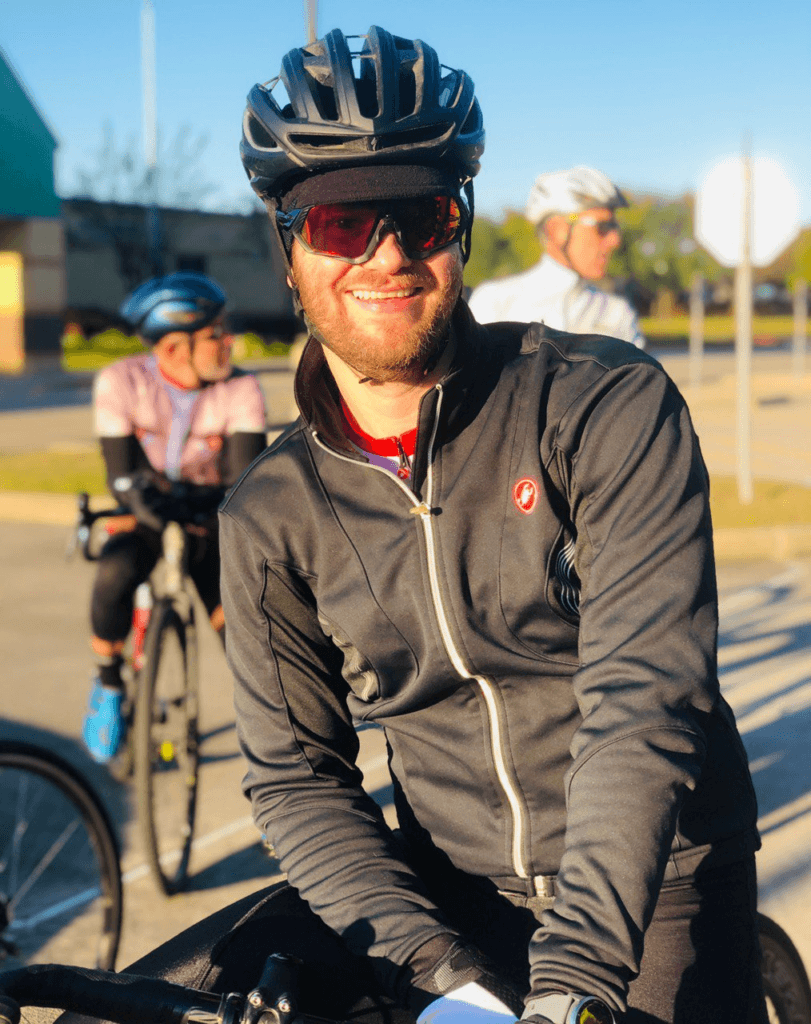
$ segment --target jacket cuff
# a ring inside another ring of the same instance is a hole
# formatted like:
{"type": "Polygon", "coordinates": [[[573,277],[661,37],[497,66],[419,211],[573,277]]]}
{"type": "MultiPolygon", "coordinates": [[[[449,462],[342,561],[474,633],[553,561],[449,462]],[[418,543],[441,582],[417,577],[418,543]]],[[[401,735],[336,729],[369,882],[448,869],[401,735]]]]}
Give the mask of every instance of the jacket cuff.
{"type": "Polygon", "coordinates": [[[408,1006],[417,1017],[435,999],[470,982],[478,983],[512,1010],[518,1019],[522,1016],[524,1000],[515,989],[500,978],[492,962],[475,947],[449,935],[441,935],[433,938],[417,949],[410,959],[408,965],[412,972],[408,1006]]]}

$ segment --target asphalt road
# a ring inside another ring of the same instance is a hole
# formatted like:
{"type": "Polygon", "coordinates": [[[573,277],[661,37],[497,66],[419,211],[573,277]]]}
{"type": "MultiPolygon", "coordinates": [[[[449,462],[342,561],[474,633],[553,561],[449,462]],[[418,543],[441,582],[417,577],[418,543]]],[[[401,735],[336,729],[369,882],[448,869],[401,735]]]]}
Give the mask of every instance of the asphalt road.
{"type": "MultiPolygon", "coordinates": [[[[243,769],[233,728],[231,681],[219,644],[208,629],[202,632],[202,728],[204,736],[198,826],[189,891],[168,900],[159,895],[146,869],[130,791],[85,757],[79,739],[79,727],[87,692],[91,660],[87,644],[87,606],[93,566],[64,560],[66,530],[62,527],[1,523],[0,544],[5,554],[4,586],[0,600],[0,690],[3,710],[0,733],[40,739],[86,772],[113,815],[122,840],[125,887],[125,919],[120,965],[131,962],[160,942],[222,906],[264,886],[278,876],[278,864],[263,851],[239,787],[243,769]]],[[[736,710],[749,754],[759,795],[764,846],[759,858],[762,905],[790,932],[811,970],[811,767],[807,753],[811,744],[811,560],[788,563],[754,563],[720,568],[722,621],[720,662],[724,689],[736,710]]],[[[362,732],[362,759],[368,788],[386,805],[390,794],[380,733],[362,732]]]]}

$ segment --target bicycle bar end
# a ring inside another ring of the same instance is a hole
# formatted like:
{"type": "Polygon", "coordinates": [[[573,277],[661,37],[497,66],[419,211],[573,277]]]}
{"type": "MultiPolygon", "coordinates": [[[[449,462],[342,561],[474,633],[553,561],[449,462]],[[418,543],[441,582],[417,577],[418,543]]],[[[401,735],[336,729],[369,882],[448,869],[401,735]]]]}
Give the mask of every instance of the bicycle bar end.
{"type": "Polygon", "coordinates": [[[0,1024],[19,1024],[21,1012],[19,1004],[9,997],[5,995],[0,995],[0,1024]]]}

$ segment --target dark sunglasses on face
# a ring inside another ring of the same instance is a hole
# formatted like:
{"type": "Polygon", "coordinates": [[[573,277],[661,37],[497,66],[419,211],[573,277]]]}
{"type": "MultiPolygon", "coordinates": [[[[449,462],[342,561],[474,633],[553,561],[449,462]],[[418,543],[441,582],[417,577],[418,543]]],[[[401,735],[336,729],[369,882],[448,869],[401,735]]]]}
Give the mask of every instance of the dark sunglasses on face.
{"type": "Polygon", "coordinates": [[[615,217],[603,220],[588,215],[572,214],[569,219],[574,222],[595,228],[599,236],[604,237],[613,231],[621,232],[621,226],[615,217]]]}
{"type": "Polygon", "coordinates": [[[351,264],[361,264],[371,259],[385,232],[393,231],[403,253],[411,260],[421,260],[460,239],[465,227],[465,214],[460,204],[452,197],[438,196],[416,199],[398,200],[376,203],[322,204],[275,215],[282,229],[289,230],[308,252],[338,259],[351,264]]]}

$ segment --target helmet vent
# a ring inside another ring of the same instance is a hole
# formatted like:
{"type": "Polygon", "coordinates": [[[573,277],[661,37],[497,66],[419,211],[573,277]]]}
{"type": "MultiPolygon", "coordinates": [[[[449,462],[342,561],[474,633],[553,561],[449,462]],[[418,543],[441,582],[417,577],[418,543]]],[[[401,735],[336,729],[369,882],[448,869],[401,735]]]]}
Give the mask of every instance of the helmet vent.
{"type": "Polygon", "coordinates": [[[332,87],[323,85],[319,82],[314,82],[312,90],[313,96],[323,119],[333,121],[338,120],[338,113],[334,89],[332,87]]]}
{"type": "Polygon", "coordinates": [[[376,117],[379,113],[379,109],[376,85],[375,80],[367,77],[356,82],[356,93],[359,109],[363,117],[371,119],[376,117]]]}
{"type": "Polygon", "coordinates": [[[399,72],[399,114],[401,118],[415,112],[416,102],[416,82],[414,74],[412,70],[401,65],[399,72]]]}
{"type": "Polygon", "coordinates": [[[277,149],[278,146],[276,142],[257,118],[248,112],[245,121],[245,132],[250,142],[255,148],[265,150],[277,149]]]}
{"type": "Polygon", "coordinates": [[[461,131],[462,136],[475,132],[480,131],[482,127],[482,121],[481,112],[478,104],[474,104],[463,124],[461,131]]]}

